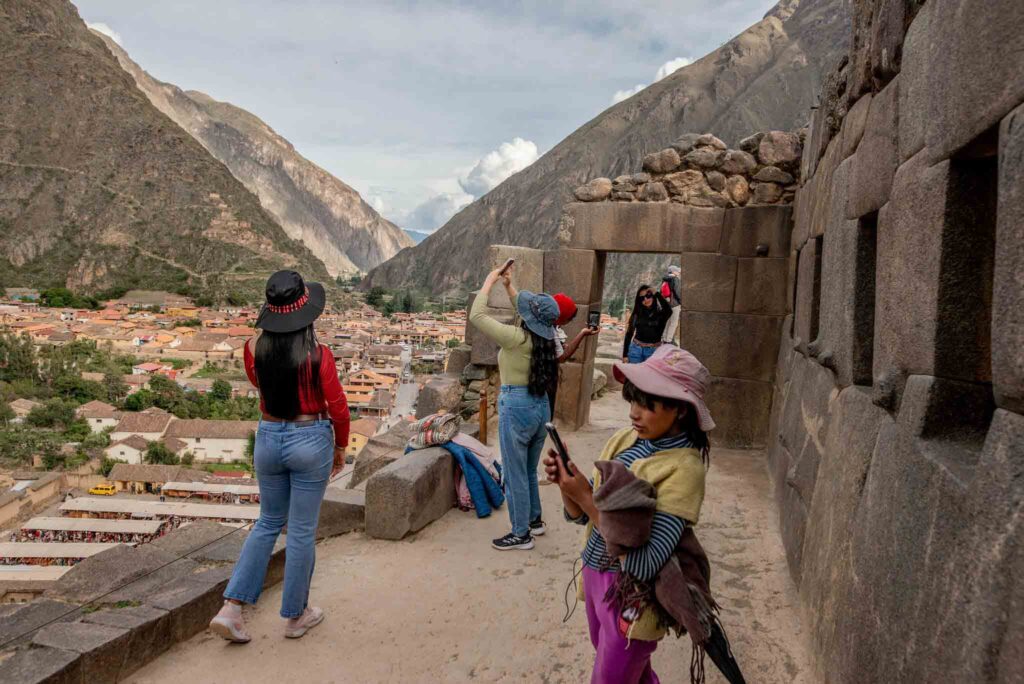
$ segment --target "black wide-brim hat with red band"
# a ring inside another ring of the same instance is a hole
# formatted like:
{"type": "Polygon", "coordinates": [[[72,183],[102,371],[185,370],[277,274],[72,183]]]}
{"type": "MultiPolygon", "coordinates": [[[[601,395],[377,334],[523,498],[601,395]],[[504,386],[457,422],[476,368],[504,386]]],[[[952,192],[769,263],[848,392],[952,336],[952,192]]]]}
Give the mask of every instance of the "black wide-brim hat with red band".
{"type": "Polygon", "coordinates": [[[280,333],[294,332],[310,325],[321,315],[325,307],[326,297],[323,285],[316,282],[304,282],[300,274],[294,271],[279,271],[270,276],[266,285],[266,301],[262,307],[256,320],[255,327],[271,332],[280,333]]]}

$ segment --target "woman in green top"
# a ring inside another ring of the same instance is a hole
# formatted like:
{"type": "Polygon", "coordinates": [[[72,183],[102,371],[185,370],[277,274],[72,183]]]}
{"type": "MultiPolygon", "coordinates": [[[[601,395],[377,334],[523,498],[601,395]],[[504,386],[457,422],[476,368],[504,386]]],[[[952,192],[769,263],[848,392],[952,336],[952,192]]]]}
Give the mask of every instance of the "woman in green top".
{"type": "Polygon", "coordinates": [[[503,275],[497,269],[488,275],[470,311],[469,322],[499,345],[498,364],[502,384],[498,402],[499,422],[499,439],[508,509],[512,528],[510,533],[491,543],[497,550],[530,549],[534,547],[533,536],[545,533],[536,473],[546,436],[545,423],[552,420],[547,396],[557,379],[558,363],[555,348],[554,324],[559,314],[558,304],[550,295],[515,291],[511,284],[510,271],[503,275]],[[504,324],[485,314],[489,292],[499,280],[503,281],[521,321],[520,326],[504,324]]]}

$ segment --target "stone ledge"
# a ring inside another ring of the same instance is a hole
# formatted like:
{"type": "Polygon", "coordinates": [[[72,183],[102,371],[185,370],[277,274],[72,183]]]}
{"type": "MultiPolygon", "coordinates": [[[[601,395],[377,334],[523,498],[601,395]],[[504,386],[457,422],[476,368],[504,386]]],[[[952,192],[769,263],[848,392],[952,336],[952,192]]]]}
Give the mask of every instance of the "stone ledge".
{"type": "Polygon", "coordinates": [[[340,535],[363,528],[365,521],[365,492],[357,490],[328,486],[321,506],[317,537],[319,539],[340,535]]]}

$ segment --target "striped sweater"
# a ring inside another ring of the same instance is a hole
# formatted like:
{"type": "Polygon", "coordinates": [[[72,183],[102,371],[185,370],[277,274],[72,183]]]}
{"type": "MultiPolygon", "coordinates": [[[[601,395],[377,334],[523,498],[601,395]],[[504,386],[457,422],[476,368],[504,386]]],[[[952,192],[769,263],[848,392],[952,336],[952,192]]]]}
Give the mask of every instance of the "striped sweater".
{"type": "MultiPolygon", "coordinates": [[[[584,565],[598,571],[617,571],[621,569],[643,582],[653,579],[674,550],[685,528],[686,521],[679,517],[659,511],[654,515],[651,535],[647,544],[631,551],[625,556],[624,563],[608,555],[604,538],[595,527],[588,539],[582,555],[584,565]]],[[[639,440],[633,446],[617,455],[615,459],[621,462],[628,468],[636,461],[650,456],[659,451],[677,448],[692,448],[693,442],[688,434],[655,440],[639,440]]],[[[586,513],[575,519],[566,515],[566,520],[585,526],[590,521],[586,513]]]]}

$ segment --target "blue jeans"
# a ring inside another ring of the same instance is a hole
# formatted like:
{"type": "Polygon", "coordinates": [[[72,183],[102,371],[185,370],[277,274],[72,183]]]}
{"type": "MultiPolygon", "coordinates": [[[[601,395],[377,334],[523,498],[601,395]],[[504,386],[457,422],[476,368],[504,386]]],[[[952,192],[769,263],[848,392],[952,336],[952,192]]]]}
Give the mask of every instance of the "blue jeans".
{"type": "Polygon", "coordinates": [[[260,421],[255,443],[254,462],[260,493],[261,509],[259,518],[246,540],[223,597],[251,604],[256,603],[261,593],[269,560],[281,529],[287,524],[285,569],[281,613],[282,618],[300,617],[307,608],[309,589],[315,563],[315,536],[321,504],[332,468],[334,439],[330,420],[318,420],[314,425],[298,427],[291,423],[260,421]]]}
{"type": "Polygon", "coordinates": [[[529,523],[542,515],[537,476],[537,470],[546,437],[545,423],[551,419],[548,395],[536,397],[529,394],[527,387],[503,385],[498,398],[499,426],[499,438],[508,510],[513,533],[520,536],[529,534],[529,523]]]}
{"type": "Polygon", "coordinates": [[[638,364],[643,362],[650,358],[658,348],[656,347],[652,347],[640,346],[634,342],[630,344],[628,352],[628,360],[630,364],[638,364]]]}

